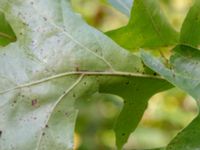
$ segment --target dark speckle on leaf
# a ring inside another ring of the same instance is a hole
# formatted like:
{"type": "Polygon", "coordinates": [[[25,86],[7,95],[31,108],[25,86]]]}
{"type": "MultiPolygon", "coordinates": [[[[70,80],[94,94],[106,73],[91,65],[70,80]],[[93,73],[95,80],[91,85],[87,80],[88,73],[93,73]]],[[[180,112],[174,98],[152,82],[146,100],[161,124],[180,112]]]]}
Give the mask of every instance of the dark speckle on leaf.
{"type": "Polygon", "coordinates": [[[45,134],[45,132],[43,132],[42,135],[43,137],[45,134]]]}
{"type": "Polygon", "coordinates": [[[36,106],[38,102],[37,99],[33,99],[31,103],[33,107],[34,106],[35,107],[36,106]]]}
{"type": "Polygon", "coordinates": [[[158,74],[154,72],[153,75],[156,76],[158,74]]]}
{"type": "Polygon", "coordinates": [[[127,134],[123,133],[122,132],[122,136],[125,136],[127,134]]]}
{"type": "Polygon", "coordinates": [[[45,17],[42,18],[46,21],[47,21],[47,18],[45,17]]]}
{"type": "Polygon", "coordinates": [[[45,126],[45,128],[48,128],[49,127],[47,123],[45,126]]]}
{"type": "Polygon", "coordinates": [[[0,129],[0,138],[2,135],[2,131],[0,129]]]}

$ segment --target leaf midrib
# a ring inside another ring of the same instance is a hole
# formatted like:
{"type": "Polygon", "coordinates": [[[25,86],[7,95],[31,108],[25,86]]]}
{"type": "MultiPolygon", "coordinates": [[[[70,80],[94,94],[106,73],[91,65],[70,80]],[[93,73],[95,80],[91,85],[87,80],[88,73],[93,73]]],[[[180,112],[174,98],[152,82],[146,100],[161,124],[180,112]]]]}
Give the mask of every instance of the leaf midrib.
{"type": "Polygon", "coordinates": [[[39,84],[55,79],[64,77],[69,76],[76,75],[93,76],[120,76],[133,77],[137,77],[148,78],[164,80],[161,76],[157,76],[148,74],[136,73],[129,72],[125,72],[115,71],[117,72],[109,71],[77,71],[74,71],[70,72],[66,72],[58,74],[41,79],[31,82],[22,84],[6,90],[2,91],[0,91],[0,95],[3,94],[7,93],[11,91],[23,88],[28,87],[39,84]]]}

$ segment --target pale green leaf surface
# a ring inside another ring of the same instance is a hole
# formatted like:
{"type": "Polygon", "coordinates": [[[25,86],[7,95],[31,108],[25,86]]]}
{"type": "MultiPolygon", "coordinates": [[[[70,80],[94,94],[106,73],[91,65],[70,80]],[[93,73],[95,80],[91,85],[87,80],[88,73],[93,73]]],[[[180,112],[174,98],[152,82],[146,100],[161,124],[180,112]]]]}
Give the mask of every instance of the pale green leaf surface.
{"type": "Polygon", "coordinates": [[[58,1],[52,0],[0,0],[0,11],[4,12],[16,35],[18,41],[0,49],[0,134],[0,150],[60,150],[73,149],[73,135],[76,117],[78,112],[74,107],[74,102],[78,99],[89,96],[98,91],[100,84],[101,91],[116,94],[124,98],[130,106],[125,104],[116,126],[117,144],[119,148],[127,141],[128,136],[135,128],[142,115],[143,112],[147,105],[147,101],[150,96],[157,92],[171,87],[167,82],[159,77],[149,74],[145,74],[145,69],[139,58],[127,52],[101,33],[90,27],[82,21],[79,15],[75,14],[71,9],[69,0],[62,0],[58,1]],[[120,87],[121,84],[128,80],[131,84],[120,87]],[[119,122],[127,122],[127,118],[131,126],[119,122]],[[137,91],[143,89],[143,96],[137,91]],[[125,138],[119,133],[126,133],[125,138]],[[131,114],[131,116],[123,115],[125,114],[131,114]],[[120,92],[116,93],[115,88],[120,92]],[[121,87],[125,89],[119,91],[121,87]],[[133,121],[136,117],[137,121],[133,121]],[[128,94],[125,97],[124,93],[128,94]]]}
{"type": "Polygon", "coordinates": [[[16,38],[14,33],[12,29],[6,20],[6,19],[3,13],[0,11],[0,46],[5,46],[10,43],[16,41],[16,38]]]}
{"type": "Polygon", "coordinates": [[[124,14],[129,17],[130,15],[131,10],[133,2],[133,0],[108,0],[112,5],[124,14]]]}
{"type": "Polygon", "coordinates": [[[112,31],[108,32],[107,35],[109,36],[120,45],[125,48],[130,50],[134,50],[140,48],[152,48],[169,46],[174,45],[177,43],[178,39],[178,34],[172,27],[167,20],[162,11],[159,4],[159,0],[135,0],[133,6],[131,13],[131,16],[128,25],[119,29],[112,31]]]}

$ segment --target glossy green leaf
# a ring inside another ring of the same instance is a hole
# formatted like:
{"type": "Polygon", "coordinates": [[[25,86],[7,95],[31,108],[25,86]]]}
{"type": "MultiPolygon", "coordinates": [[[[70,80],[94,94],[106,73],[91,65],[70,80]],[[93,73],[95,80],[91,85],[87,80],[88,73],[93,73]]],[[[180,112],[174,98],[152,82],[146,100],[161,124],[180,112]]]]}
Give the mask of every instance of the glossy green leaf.
{"type": "Polygon", "coordinates": [[[174,45],[177,43],[178,39],[178,34],[171,26],[162,12],[159,4],[159,0],[135,0],[133,6],[131,13],[131,17],[129,22],[127,26],[121,28],[113,31],[108,32],[107,35],[109,36],[120,45],[125,48],[131,50],[137,49],[140,48],[153,48],[169,46],[174,45]]]}
{"type": "Polygon", "coordinates": [[[141,60],[137,57],[127,52],[101,33],[90,27],[82,21],[79,15],[72,11],[69,0],[62,0],[58,1],[52,0],[33,0],[29,1],[15,0],[0,0],[0,10],[5,13],[7,19],[13,28],[18,40],[14,43],[0,49],[0,134],[0,150],[30,150],[34,149],[39,150],[60,150],[73,149],[73,138],[75,122],[78,111],[74,107],[74,102],[79,99],[84,99],[99,91],[100,85],[100,92],[115,94],[123,97],[126,103],[120,115],[116,126],[117,144],[120,149],[125,142],[129,135],[136,127],[147,104],[148,98],[156,92],[169,88],[170,84],[158,76],[147,74],[141,60]],[[118,135],[125,132],[125,135],[118,135]],[[128,122],[130,124],[123,124],[128,122]]]}
{"type": "Polygon", "coordinates": [[[10,43],[16,41],[16,38],[14,33],[11,27],[6,20],[6,19],[3,13],[0,11],[0,46],[5,46],[10,43]]]}
{"type": "Polygon", "coordinates": [[[133,2],[133,0],[108,0],[111,4],[124,14],[129,17],[130,15],[131,10],[133,2]]]}

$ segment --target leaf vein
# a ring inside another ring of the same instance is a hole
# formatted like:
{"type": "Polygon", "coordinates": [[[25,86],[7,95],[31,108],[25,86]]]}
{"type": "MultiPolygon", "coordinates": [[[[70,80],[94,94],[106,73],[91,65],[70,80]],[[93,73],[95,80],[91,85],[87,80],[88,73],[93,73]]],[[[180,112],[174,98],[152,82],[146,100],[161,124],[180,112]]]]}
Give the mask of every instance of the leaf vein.
{"type": "Polygon", "coordinates": [[[102,71],[104,72],[98,71],[76,71],[72,72],[66,72],[58,74],[48,77],[38,80],[28,83],[22,84],[12,88],[8,89],[9,90],[0,91],[0,95],[6,93],[10,92],[11,91],[23,88],[28,87],[39,84],[55,79],[72,75],[82,75],[82,74],[86,76],[118,76],[135,77],[151,78],[154,79],[163,79],[162,77],[158,76],[151,75],[147,74],[138,73],[124,72],[117,71],[115,72],[106,72],[102,71]]]}
{"type": "Polygon", "coordinates": [[[52,113],[55,108],[59,103],[60,101],[61,103],[61,100],[73,90],[80,82],[83,78],[84,76],[84,74],[83,74],[81,75],[80,75],[78,79],[63,93],[53,105],[51,109],[51,113],[48,114],[50,114],[47,118],[47,120],[46,120],[43,128],[42,129],[41,133],[40,133],[36,148],[36,150],[39,150],[41,142],[43,131],[45,129],[45,125],[49,123],[48,122],[50,119],[52,113]]]}
{"type": "MultiPolygon", "coordinates": [[[[54,23],[49,18],[46,20],[57,29],[59,30],[72,40],[72,41],[78,45],[92,54],[101,60],[108,65],[111,70],[114,70],[113,66],[109,63],[111,62],[108,62],[105,58],[100,56],[91,50],[83,44],[81,43],[77,40],[68,32],[67,31],[67,30],[60,27],[54,23]]],[[[39,13],[39,12],[32,4],[33,9],[35,9],[35,10],[38,14],[40,16],[43,18],[48,18],[46,17],[39,13]]]]}

